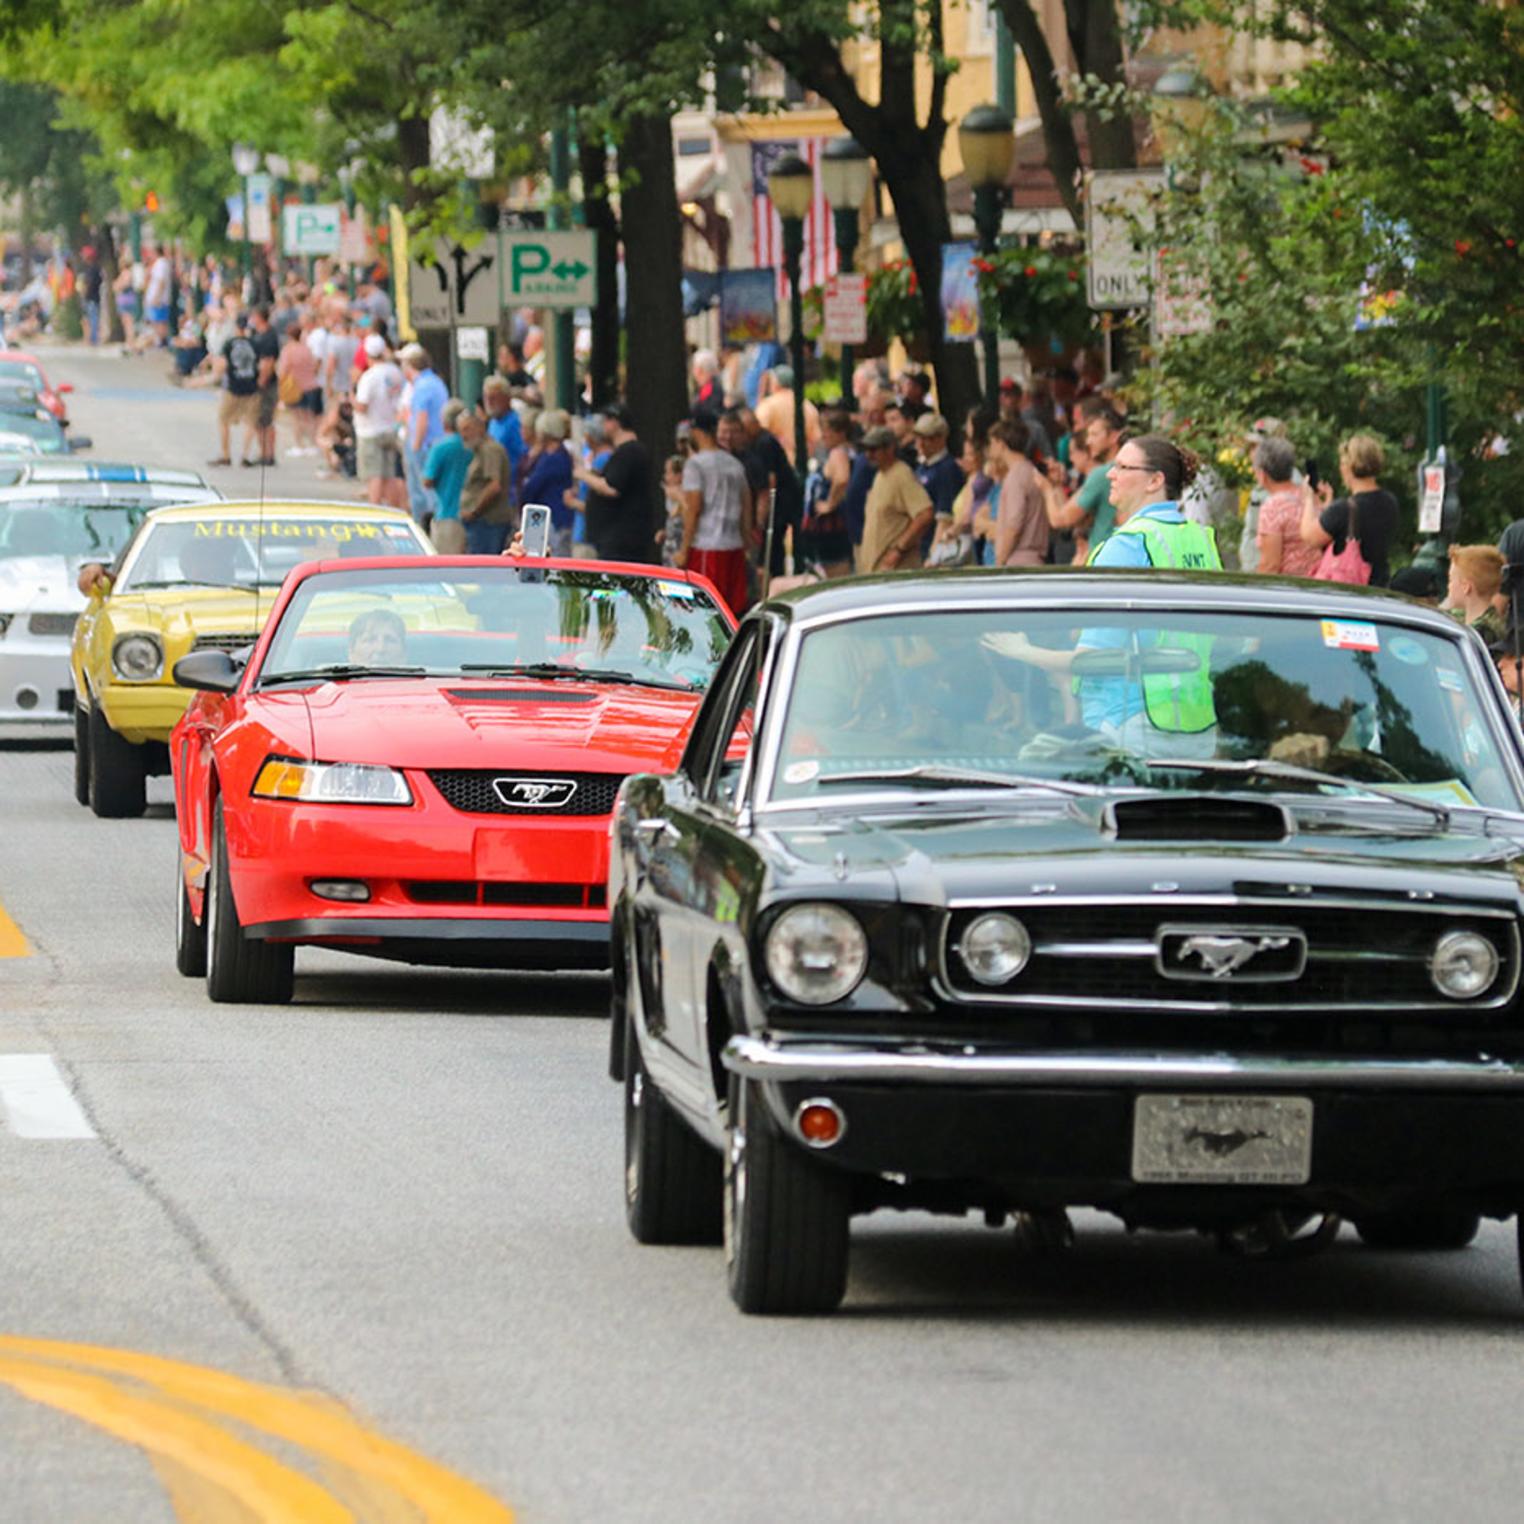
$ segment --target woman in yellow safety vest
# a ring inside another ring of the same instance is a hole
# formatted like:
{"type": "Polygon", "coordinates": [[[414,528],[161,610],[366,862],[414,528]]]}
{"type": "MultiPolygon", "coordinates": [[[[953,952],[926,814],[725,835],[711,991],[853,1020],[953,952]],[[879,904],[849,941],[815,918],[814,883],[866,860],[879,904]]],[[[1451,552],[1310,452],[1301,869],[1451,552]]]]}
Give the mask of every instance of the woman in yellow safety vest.
{"type": "MultiPolygon", "coordinates": [[[[1056,673],[1069,674],[1081,653],[1118,651],[1126,664],[1129,653],[1141,671],[1135,675],[1074,673],[1072,689],[1087,727],[1116,744],[1151,755],[1211,756],[1215,748],[1215,717],[1210,676],[1210,637],[1183,631],[1086,628],[1072,653],[1037,647],[1019,632],[991,634],[984,639],[989,649],[1056,673]],[[1148,653],[1162,650],[1197,657],[1190,670],[1148,672],[1148,653]]],[[[1111,468],[1110,495],[1117,514],[1117,530],[1093,550],[1087,565],[1098,568],[1221,571],[1221,563],[1212,529],[1187,519],[1180,507],[1180,496],[1197,474],[1197,457],[1160,435],[1148,435],[1124,441],[1111,468]]]]}

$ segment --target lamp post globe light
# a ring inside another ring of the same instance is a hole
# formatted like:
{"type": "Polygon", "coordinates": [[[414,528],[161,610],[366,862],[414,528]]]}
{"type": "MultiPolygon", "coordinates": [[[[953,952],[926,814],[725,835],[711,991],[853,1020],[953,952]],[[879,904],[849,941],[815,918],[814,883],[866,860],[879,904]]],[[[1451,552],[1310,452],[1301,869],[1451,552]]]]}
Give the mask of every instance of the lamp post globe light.
{"type": "Polygon", "coordinates": [[[791,154],[779,159],[768,176],[769,196],[778,212],[782,227],[785,268],[790,284],[790,356],[794,374],[794,411],[795,469],[802,482],[808,467],[805,430],[804,385],[804,350],[801,275],[805,219],[809,212],[814,192],[813,171],[807,163],[796,155],[791,154]]]}
{"type": "MultiPolygon", "coordinates": [[[[1011,116],[995,105],[984,104],[971,109],[957,128],[963,168],[974,193],[974,217],[981,255],[987,260],[995,253],[1000,227],[1004,192],[1015,153],[1014,126],[1011,116]]],[[[993,313],[987,305],[981,308],[981,338],[984,354],[984,386],[986,402],[992,402],[998,394],[999,378],[998,338],[993,313]]]]}
{"type": "MultiPolygon", "coordinates": [[[[821,152],[820,171],[823,192],[832,209],[839,271],[845,273],[853,271],[858,240],[860,211],[871,186],[872,162],[866,150],[851,137],[840,137],[829,142],[821,152]]],[[[842,394],[850,404],[855,355],[852,344],[842,344],[841,349],[842,394]]]]}

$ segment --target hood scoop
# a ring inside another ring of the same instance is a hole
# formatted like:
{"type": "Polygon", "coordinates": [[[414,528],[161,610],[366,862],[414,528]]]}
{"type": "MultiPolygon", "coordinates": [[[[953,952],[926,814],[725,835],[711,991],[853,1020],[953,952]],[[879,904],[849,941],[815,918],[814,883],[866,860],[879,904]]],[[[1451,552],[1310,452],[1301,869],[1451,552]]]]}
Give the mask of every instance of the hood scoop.
{"type": "Polygon", "coordinates": [[[1105,828],[1116,840],[1162,842],[1211,841],[1282,842],[1292,834],[1293,822],[1285,807],[1271,802],[1211,795],[1182,795],[1168,794],[1115,802],[1105,809],[1105,828]]]}
{"type": "Polygon", "coordinates": [[[584,693],[545,689],[477,688],[453,688],[444,690],[449,697],[461,700],[483,702],[530,702],[542,704],[584,704],[595,702],[595,695],[584,693]]]}

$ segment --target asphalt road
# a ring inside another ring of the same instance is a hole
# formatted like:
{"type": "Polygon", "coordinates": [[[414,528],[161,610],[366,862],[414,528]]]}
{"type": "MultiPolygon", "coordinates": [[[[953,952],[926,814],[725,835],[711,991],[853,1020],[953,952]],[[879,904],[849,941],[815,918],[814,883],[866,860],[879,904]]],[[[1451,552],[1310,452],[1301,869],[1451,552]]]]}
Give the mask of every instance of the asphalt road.
{"type": "MultiPolygon", "coordinates": [[[[1449,1255],[1375,1254],[1346,1234],[1322,1257],[1281,1266],[1239,1263],[1192,1236],[1127,1235],[1104,1218],[1081,1216],[1076,1249],[1055,1262],[1024,1258],[1010,1233],[918,1216],[860,1221],[846,1307],[830,1320],[743,1320],[727,1302],[718,1250],[639,1249],[622,1225],[620,1095],[603,1076],[605,987],[596,979],[413,971],[331,954],[299,954],[296,1003],[281,1009],[214,1007],[172,968],[173,837],[168,782],[152,784],[148,819],[98,822],[72,802],[66,748],[0,743],[0,955],[0,1033],[0,1292],[0,1517],[21,1524],[321,1517],[316,1511],[229,1513],[187,1479],[206,1455],[164,1402],[134,1424],[76,1394],[71,1409],[16,1356],[13,1339],[86,1342],[206,1366],[266,1389],[323,1393],[362,1423],[481,1487],[526,1521],[857,1519],[1514,1519],[1524,1467],[1508,1438],[1524,1395],[1524,1321],[1510,1226],[1489,1225],[1473,1249],[1449,1255]],[[21,1136],[5,1055],[48,1054],[77,1102],[72,1137],[21,1136]]],[[[77,425],[108,455],[197,464],[213,413],[211,398],[160,388],[152,362],[58,356],[57,375],[75,381],[77,425]]],[[[466,1508],[411,1515],[351,1487],[354,1517],[468,1519],[466,1508]]],[[[279,1453],[295,1469],[328,1476],[288,1441],[279,1453]]],[[[310,473],[281,470],[281,491],[299,492],[310,473]]]]}

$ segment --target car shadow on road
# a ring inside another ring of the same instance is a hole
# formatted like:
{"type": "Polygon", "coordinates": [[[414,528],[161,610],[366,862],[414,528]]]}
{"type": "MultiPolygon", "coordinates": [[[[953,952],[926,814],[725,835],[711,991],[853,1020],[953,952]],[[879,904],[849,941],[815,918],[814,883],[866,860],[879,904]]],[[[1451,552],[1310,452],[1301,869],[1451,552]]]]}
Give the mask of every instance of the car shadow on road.
{"type": "Polygon", "coordinates": [[[380,962],[368,966],[357,959],[355,969],[328,967],[307,974],[298,960],[294,1002],[305,1012],[326,1009],[392,1011],[409,1015],[526,1016],[587,1018],[608,1016],[609,990],[607,976],[600,974],[553,972],[513,972],[404,968],[380,962]]]}
{"type": "Polygon", "coordinates": [[[1475,1247],[1446,1253],[1375,1251],[1361,1245],[1348,1223],[1330,1249],[1306,1259],[1279,1262],[1248,1261],[1222,1252],[1199,1235],[1129,1234],[1103,1218],[1081,1218],[1075,1248],[1052,1257],[1034,1257],[1017,1247],[1009,1230],[914,1232],[898,1229],[854,1233],[851,1282],[841,1316],[866,1320],[939,1318],[954,1321],[1037,1319],[1045,1324],[1119,1328],[1175,1325],[1240,1333],[1261,1327],[1389,1336],[1392,1327],[1524,1331],[1512,1231],[1487,1225],[1475,1247]]]}

